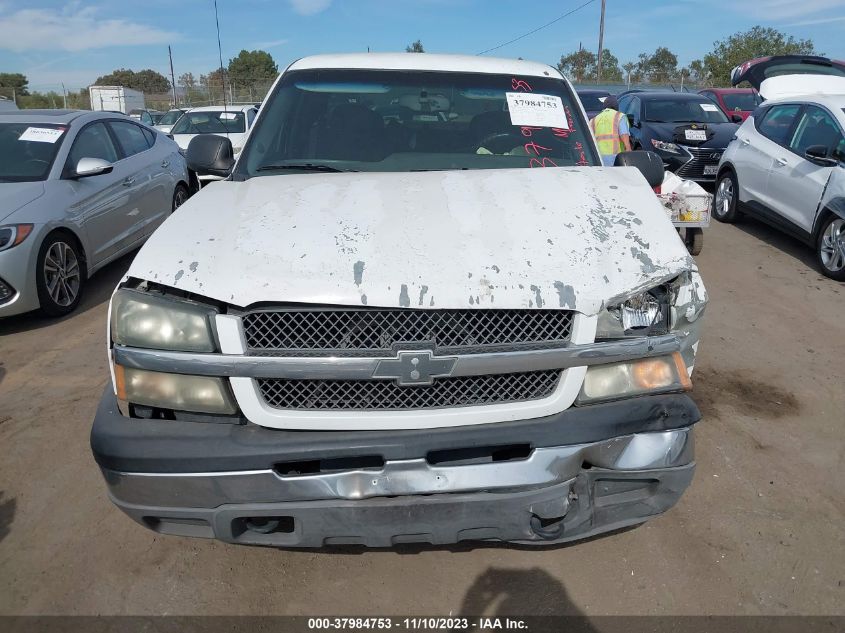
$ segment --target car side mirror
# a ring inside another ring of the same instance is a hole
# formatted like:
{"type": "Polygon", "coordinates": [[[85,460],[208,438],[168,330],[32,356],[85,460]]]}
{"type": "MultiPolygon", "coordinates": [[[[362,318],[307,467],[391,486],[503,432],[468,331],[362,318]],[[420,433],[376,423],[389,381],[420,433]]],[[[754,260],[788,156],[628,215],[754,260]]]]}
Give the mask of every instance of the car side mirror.
{"type": "Polygon", "coordinates": [[[627,116],[630,128],[631,127],[635,128],[639,128],[642,126],[641,125],[640,121],[636,119],[633,115],[629,114],[625,116],[627,116]]]}
{"type": "Polygon", "coordinates": [[[190,142],[186,154],[188,167],[199,175],[209,175],[227,177],[231,172],[234,165],[234,157],[233,146],[228,138],[211,134],[196,135],[190,142]]]}
{"type": "Polygon", "coordinates": [[[615,159],[614,166],[627,166],[637,168],[645,178],[650,187],[654,188],[662,185],[665,176],[665,172],[663,162],[655,152],[638,150],[638,151],[623,152],[618,154],[615,159]]]}
{"type": "Polygon", "coordinates": [[[740,114],[732,114],[731,117],[732,122],[737,123],[743,123],[744,119],[743,118],[740,114]]]}
{"type": "Polygon", "coordinates": [[[823,145],[814,145],[807,148],[805,152],[805,158],[809,161],[820,166],[836,166],[839,161],[835,158],[828,155],[828,148],[823,145]]]}
{"type": "Polygon", "coordinates": [[[83,157],[78,162],[74,172],[73,177],[78,178],[82,178],[100,175],[107,174],[113,171],[113,165],[107,161],[99,158],[83,157]]]}

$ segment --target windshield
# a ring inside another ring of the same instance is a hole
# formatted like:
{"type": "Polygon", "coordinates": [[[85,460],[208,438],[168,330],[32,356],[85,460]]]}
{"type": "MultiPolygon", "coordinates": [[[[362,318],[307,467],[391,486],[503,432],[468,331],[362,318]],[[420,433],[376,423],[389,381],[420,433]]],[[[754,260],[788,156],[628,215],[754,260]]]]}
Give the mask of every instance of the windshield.
{"type": "Polygon", "coordinates": [[[645,118],[647,122],[672,123],[695,122],[700,123],[725,123],[729,121],[724,113],[712,102],[704,97],[700,100],[690,99],[675,99],[668,97],[664,98],[645,100],[645,118]]]}
{"type": "Polygon", "coordinates": [[[181,110],[171,110],[164,114],[158,121],[158,125],[172,125],[176,123],[183,113],[181,110]]]}
{"type": "Polygon", "coordinates": [[[594,93],[590,94],[578,94],[585,110],[590,111],[604,110],[604,101],[609,95],[607,94],[594,93]]]}
{"type": "Polygon", "coordinates": [[[599,164],[583,120],[579,118],[573,95],[561,79],[468,73],[367,70],[303,70],[286,74],[275,93],[267,100],[236,171],[241,177],[305,170],[407,171],[593,165],[599,164]]]}
{"type": "Polygon", "coordinates": [[[67,128],[59,125],[34,123],[0,123],[0,182],[45,181],[67,128]]]}
{"type": "Polygon", "coordinates": [[[240,111],[197,111],[189,112],[179,119],[170,132],[176,134],[242,133],[246,130],[244,113],[240,111]]]}
{"type": "Polygon", "coordinates": [[[723,102],[728,109],[734,111],[753,111],[763,101],[757,93],[729,93],[722,96],[723,102]]]}

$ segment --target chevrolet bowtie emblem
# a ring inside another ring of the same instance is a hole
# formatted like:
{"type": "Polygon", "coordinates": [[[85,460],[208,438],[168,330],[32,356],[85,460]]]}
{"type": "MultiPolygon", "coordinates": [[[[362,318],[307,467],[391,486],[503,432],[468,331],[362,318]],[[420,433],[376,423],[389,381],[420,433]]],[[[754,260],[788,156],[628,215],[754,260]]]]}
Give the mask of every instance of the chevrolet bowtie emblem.
{"type": "Polygon", "coordinates": [[[429,350],[411,352],[399,352],[396,359],[383,359],[377,365],[373,373],[373,378],[388,378],[393,379],[401,386],[417,386],[432,385],[434,378],[449,376],[457,362],[456,358],[435,358],[429,350]]]}

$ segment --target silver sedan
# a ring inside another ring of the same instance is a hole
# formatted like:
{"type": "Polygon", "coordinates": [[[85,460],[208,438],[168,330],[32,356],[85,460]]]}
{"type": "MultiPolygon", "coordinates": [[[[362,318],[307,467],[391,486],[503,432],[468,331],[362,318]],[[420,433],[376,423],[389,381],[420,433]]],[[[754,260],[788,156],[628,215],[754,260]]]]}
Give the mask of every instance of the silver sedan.
{"type": "Polygon", "coordinates": [[[24,110],[0,114],[0,318],[40,308],[44,313],[55,316],[69,313],[79,305],[86,279],[105,265],[137,247],[189,196],[187,165],[176,143],[160,132],[132,121],[129,117],[114,113],[56,110],[24,110]]]}

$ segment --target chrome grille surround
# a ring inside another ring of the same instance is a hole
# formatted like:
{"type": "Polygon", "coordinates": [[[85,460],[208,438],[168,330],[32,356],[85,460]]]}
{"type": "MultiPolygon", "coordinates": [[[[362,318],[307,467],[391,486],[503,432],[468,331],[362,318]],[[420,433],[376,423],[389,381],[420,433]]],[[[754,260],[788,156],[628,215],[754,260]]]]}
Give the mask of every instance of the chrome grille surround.
{"type": "Polygon", "coordinates": [[[684,178],[698,180],[711,179],[715,180],[716,175],[704,175],[704,166],[718,165],[726,148],[707,148],[687,146],[682,146],[684,150],[688,151],[691,155],[691,159],[679,168],[676,172],[677,175],[684,178]],[[718,155],[718,159],[714,157],[718,155]]]}
{"type": "Polygon", "coordinates": [[[553,348],[566,345],[570,340],[573,324],[573,313],[565,310],[496,309],[436,310],[427,309],[355,308],[290,308],[249,311],[242,316],[245,342],[248,354],[279,356],[393,356],[396,350],[428,349],[439,355],[450,354],[471,354],[553,348]]]}
{"type": "Polygon", "coordinates": [[[529,372],[460,377],[438,378],[429,386],[401,386],[394,381],[374,380],[306,380],[260,379],[256,382],[266,403],[273,408],[307,410],[340,410],[379,411],[448,408],[500,404],[541,399],[550,396],[557,387],[561,374],[560,369],[529,372]]]}

